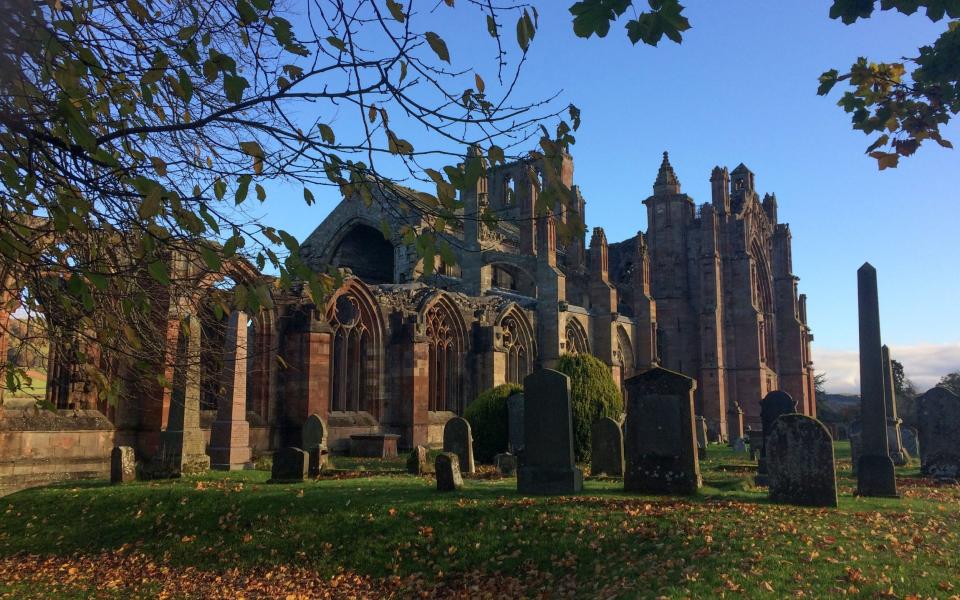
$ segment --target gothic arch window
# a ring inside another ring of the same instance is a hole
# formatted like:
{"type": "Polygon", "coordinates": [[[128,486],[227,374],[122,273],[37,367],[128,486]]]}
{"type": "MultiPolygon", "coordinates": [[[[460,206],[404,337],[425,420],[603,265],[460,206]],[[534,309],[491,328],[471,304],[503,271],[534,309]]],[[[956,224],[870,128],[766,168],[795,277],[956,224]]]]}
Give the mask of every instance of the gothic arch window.
{"type": "Polygon", "coordinates": [[[516,202],[516,190],[515,179],[509,174],[503,179],[503,208],[511,208],[515,206],[516,202]]]}
{"type": "Polygon", "coordinates": [[[751,246],[755,262],[753,273],[754,293],[759,311],[758,336],[760,360],[765,363],[775,363],[774,347],[775,333],[773,325],[773,299],[770,272],[766,258],[761,245],[758,240],[754,239],[751,246]]]}
{"type": "Polygon", "coordinates": [[[506,382],[522,384],[524,379],[532,370],[533,358],[535,354],[533,332],[529,322],[521,312],[515,308],[511,307],[500,320],[503,338],[503,346],[506,353],[506,382]]]}
{"type": "Polygon", "coordinates": [[[628,335],[622,326],[618,326],[617,331],[618,349],[620,372],[620,378],[621,390],[623,390],[625,380],[632,376],[635,371],[635,361],[633,349],[633,345],[628,335]]]}
{"type": "Polygon", "coordinates": [[[372,300],[360,284],[353,280],[347,282],[341,292],[334,297],[328,306],[327,319],[333,331],[332,340],[330,410],[350,412],[365,411],[377,417],[379,410],[377,399],[377,386],[381,348],[380,322],[372,300]]]}
{"type": "Polygon", "coordinates": [[[429,364],[429,411],[449,411],[460,415],[464,407],[463,400],[464,355],[466,350],[466,342],[465,327],[455,308],[446,296],[441,296],[424,311],[425,334],[428,340],[429,364]]]}
{"type": "Polygon", "coordinates": [[[574,317],[568,316],[565,329],[566,345],[566,351],[571,354],[586,354],[590,353],[588,340],[586,332],[578,320],[574,317]]]}

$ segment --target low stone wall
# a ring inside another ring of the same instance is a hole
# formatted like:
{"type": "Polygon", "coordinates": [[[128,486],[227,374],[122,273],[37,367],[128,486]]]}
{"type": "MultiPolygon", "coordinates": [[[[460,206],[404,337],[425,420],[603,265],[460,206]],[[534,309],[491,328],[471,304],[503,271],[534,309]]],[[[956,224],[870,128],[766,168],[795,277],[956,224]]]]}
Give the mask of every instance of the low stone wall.
{"type": "Polygon", "coordinates": [[[69,410],[51,411],[32,409],[3,410],[0,416],[0,496],[27,487],[67,480],[109,478],[110,468],[110,454],[114,444],[114,427],[103,414],[94,410],[69,410]]]}

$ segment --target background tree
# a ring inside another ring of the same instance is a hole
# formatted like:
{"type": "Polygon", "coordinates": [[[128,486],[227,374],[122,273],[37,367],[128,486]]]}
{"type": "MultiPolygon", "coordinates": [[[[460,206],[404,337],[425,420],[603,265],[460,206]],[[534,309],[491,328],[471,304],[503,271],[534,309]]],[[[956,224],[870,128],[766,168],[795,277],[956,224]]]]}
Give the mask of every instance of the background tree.
{"type": "MultiPolygon", "coordinates": [[[[941,135],[940,128],[960,111],[960,20],[960,0],[833,0],[828,16],[850,26],[860,19],[870,18],[877,9],[911,15],[921,10],[933,22],[949,19],[944,31],[932,44],[920,47],[916,56],[904,58],[897,62],[874,62],[862,57],[847,70],[832,69],[821,75],[817,94],[828,95],[837,83],[845,83],[849,86],[837,104],[851,115],[853,128],[875,137],[866,152],[877,161],[880,169],[896,167],[901,157],[912,156],[924,141],[931,140],[951,149],[953,145],[941,135]]],[[[611,24],[627,13],[625,31],[631,42],[656,46],[664,37],[681,44],[683,33],[692,27],[679,0],[647,0],[650,11],[641,11],[642,0],[581,0],[571,6],[574,32],[581,37],[606,37],[611,24]]]]}
{"type": "Polygon", "coordinates": [[[943,376],[940,380],[937,385],[943,387],[952,391],[956,394],[960,395],[960,371],[956,371],[943,376]]]}
{"type": "MultiPolygon", "coordinates": [[[[379,204],[393,215],[425,206],[429,227],[396,232],[417,245],[430,271],[435,253],[450,259],[443,232],[462,217],[495,222],[496,214],[462,215],[457,191],[474,185],[486,162],[501,163],[535,145],[545,171],[538,209],[565,201],[570,193],[555,174],[561,152],[573,141],[580,114],[550,97],[535,102],[514,101],[525,56],[536,33],[537,11],[521,2],[461,2],[457,29],[474,24],[490,33],[489,52],[453,57],[441,33],[428,29],[433,11],[454,10],[452,2],[310,0],[289,5],[267,0],[81,2],[10,0],[0,14],[0,279],[0,301],[8,311],[21,305],[46,314],[51,324],[115,352],[142,359],[144,340],[155,336],[157,303],[196,291],[197,269],[177,269],[175,256],[195,256],[200,270],[217,273],[229,262],[244,261],[277,271],[276,288],[304,282],[307,295],[318,303],[333,282],[331,274],[315,274],[297,259],[298,240],[252,216],[267,197],[267,180],[302,183],[304,202],[312,204],[316,187],[329,185],[351,200],[379,204]],[[408,180],[430,182],[437,193],[398,194],[394,184],[408,180]],[[415,148],[406,138],[409,131],[426,132],[432,145],[415,148]],[[468,145],[481,150],[464,162],[468,145]],[[484,66],[471,64],[479,56],[490,57],[484,66]]],[[[226,303],[254,311],[272,302],[268,284],[239,280],[226,303]]],[[[8,368],[7,386],[17,386],[15,371],[8,368]]]]}

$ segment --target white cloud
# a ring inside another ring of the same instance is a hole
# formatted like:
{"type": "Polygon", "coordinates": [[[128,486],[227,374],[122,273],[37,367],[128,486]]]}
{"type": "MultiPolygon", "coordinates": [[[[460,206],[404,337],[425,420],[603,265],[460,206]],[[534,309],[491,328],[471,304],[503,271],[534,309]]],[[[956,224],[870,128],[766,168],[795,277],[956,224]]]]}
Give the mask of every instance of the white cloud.
{"type": "MultiPolygon", "coordinates": [[[[890,350],[892,358],[901,362],[904,366],[905,374],[915,385],[918,391],[925,391],[936,384],[944,374],[960,370],[960,342],[943,344],[891,345],[890,350]]],[[[814,371],[827,373],[826,391],[834,393],[859,393],[859,357],[857,351],[820,348],[813,348],[814,371]]]]}

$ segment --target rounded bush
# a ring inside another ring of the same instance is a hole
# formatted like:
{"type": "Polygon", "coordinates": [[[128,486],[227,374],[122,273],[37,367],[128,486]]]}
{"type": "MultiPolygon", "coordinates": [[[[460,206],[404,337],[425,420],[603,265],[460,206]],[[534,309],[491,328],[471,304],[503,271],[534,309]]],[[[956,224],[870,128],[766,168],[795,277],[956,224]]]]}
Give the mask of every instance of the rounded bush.
{"type": "Polygon", "coordinates": [[[467,408],[463,417],[470,423],[474,444],[474,455],[476,460],[483,463],[491,463],[496,454],[506,452],[508,447],[508,434],[509,418],[506,400],[515,393],[524,391],[521,385],[507,383],[482,392],[467,408]]]}
{"type": "Polygon", "coordinates": [[[573,424],[574,448],[575,457],[578,462],[590,461],[591,447],[591,430],[593,422],[603,417],[609,417],[618,421],[623,411],[623,401],[618,387],[613,378],[609,367],[593,355],[581,354],[574,355],[566,354],[559,359],[556,369],[570,377],[573,424]]]}

